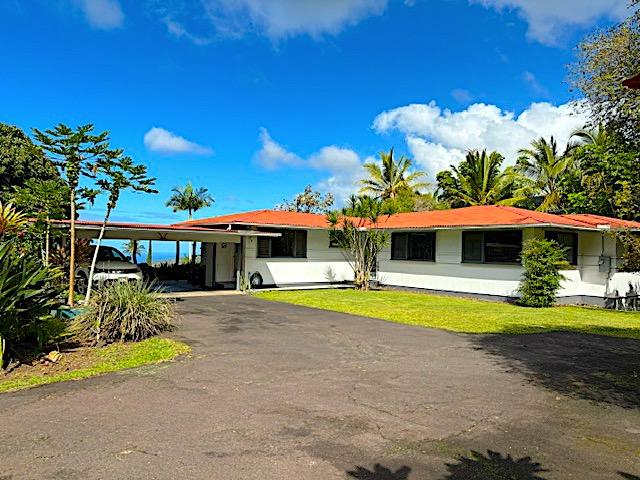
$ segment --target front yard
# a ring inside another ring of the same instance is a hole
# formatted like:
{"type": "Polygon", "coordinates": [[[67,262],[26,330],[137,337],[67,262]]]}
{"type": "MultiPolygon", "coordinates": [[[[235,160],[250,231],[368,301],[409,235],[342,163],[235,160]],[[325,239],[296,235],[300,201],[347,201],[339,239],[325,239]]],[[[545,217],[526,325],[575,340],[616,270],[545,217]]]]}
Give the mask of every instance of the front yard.
{"type": "Polygon", "coordinates": [[[190,349],[188,345],[174,340],[163,338],[150,338],[137,343],[124,343],[116,342],[104,348],[82,348],[72,351],[62,353],[60,360],[55,363],[46,362],[42,363],[36,360],[31,364],[23,364],[16,370],[0,378],[0,392],[12,391],[35,386],[71,380],[77,380],[131,368],[168,361],[180,355],[188,353],[190,349]]]}
{"type": "Polygon", "coordinates": [[[398,291],[377,291],[361,292],[353,290],[306,290],[302,291],[274,291],[255,293],[258,298],[382,319],[395,322],[467,333],[503,333],[514,334],[568,331],[640,339],[640,312],[623,312],[587,307],[567,306],[538,309],[522,307],[508,304],[455,297],[398,291]]]}

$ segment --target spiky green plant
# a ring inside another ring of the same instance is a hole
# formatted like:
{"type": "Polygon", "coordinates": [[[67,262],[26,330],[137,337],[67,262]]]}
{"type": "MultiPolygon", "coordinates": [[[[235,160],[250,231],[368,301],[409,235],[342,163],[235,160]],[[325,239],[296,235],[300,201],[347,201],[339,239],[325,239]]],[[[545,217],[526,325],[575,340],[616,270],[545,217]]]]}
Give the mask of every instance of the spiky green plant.
{"type": "Polygon", "coordinates": [[[0,358],[0,367],[8,354],[19,356],[21,352],[35,346],[44,346],[56,332],[51,328],[55,320],[50,313],[60,305],[60,296],[64,290],[58,281],[62,274],[61,269],[44,266],[37,260],[29,256],[20,256],[14,241],[0,242],[0,341],[4,358],[0,358]]]}
{"type": "Polygon", "coordinates": [[[153,284],[142,282],[118,282],[106,285],[96,290],[86,307],[84,312],[75,318],[71,325],[70,329],[80,341],[139,341],[158,334],[172,328],[175,314],[173,302],[161,296],[162,290],[153,284]]]}

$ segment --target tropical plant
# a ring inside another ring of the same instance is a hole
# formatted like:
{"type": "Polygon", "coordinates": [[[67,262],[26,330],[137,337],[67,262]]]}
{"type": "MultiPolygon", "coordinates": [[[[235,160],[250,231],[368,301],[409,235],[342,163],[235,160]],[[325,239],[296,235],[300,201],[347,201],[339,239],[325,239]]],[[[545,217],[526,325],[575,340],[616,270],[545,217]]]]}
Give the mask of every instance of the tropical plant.
{"type": "Polygon", "coordinates": [[[606,145],[609,140],[609,133],[605,127],[600,123],[597,128],[591,128],[585,127],[574,130],[569,137],[571,142],[567,149],[569,153],[573,148],[585,145],[597,145],[602,146],[606,145]],[[577,142],[573,142],[573,139],[577,139],[577,142]]]}
{"type": "Polygon", "coordinates": [[[4,205],[0,200],[0,237],[7,235],[14,235],[24,231],[28,223],[27,217],[21,212],[17,211],[15,207],[11,204],[4,205]]]}
{"type": "Polygon", "coordinates": [[[402,155],[397,161],[394,158],[394,151],[392,147],[389,152],[382,152],[379,154],[381,163],[369,162],[363,164],[370,177],[360,181],[361,187],[360,192],[373,194],[376,198],[383,199],[394,199],[404,191],[408,191],[415,192],[428,186],[428,184],[420,180],[427,175],[421,171],[409,172],[413,165],[412,160],[402,155]]]}
{"type": "Polygon", "coordinates": [[[561,155],[558,151],[557,143],[553,136],[548,141],[542,137],[531,142],[531,148],[519,149],[519,155],[516,166],[516,170],[532,180],[534,190],[542,195],[542,201],[536,210],[545,211],[556,211],[561,208],[562,196],[562,178],[573,168],[572,155],[561,155]]]}
{"type": "Polygon", "coordinates": [[[55,128],[44,131],[34,129],[34,134],[42,149],[48,153],[50,159],[64,174],[69,190],[70,216],[70,244],[68,304],[73,306],[75,289],[75,266],[76,212],[79,199],[86,198],[92,201],[99,192],[95,189],[81,188],[80,181],[82,177],[94,177],[97,170],[97,162],[105,153],[108,149],[108,131],[93,135],[94,126],[90,124],[83,125],[73,129],[63,124],[59,124],[55,128]]]}
{"type": "Polygon", "coordinates": [[[311,185],[308,185],[303,192],[296,195],[293,200],[289,201],[286,200],[281,204],[276,205],[275,209],[278,210],[308,213],[327,213],[334,202],[334,196],[330,193],[323,196],[320,192],[314,191],[311,185]]]}
{"type": "Polygon", "coordinates": [[[97,163],[96,173],[98,177],[96,183],[102,191],[108,193],[105,215],[99,232],[89,273],[85,302],[89,300],[92,290],[94,272],[102,239],[111,213],[116,207],[122,191],[130,189],[136,192],[158,193],[152,188],[156,180],[147,176],[147,166],[134,164],[131,158],[123,155],[123,150],[119,149],[112,150],[108,149],[102,154],[97,163]]]}
{"type": "MultiPolygon", "coordinates": [[[[625,87],[622,82],[627,78],[638,74],[638,58],[640,58],[640,10],[632,8],[633,16],[606,30],[599,30],[585,39],[577,48],[577,58],[570,70],[570,80],[574,88],[579,91],[586,100],[588,109],[594,116],[595,123],[602,123],[607,127],[618,132],[626,141],[633,142],[637,147],[640,143],[640,91],[625,87]]],[[[631,1],[631,5],[638,6],[638,1],[631,1]]]]}
{"type": "Polygon", "coordinates": [[[46,180],[32,179],[26,181],[24,186],[16,189],[12,197],[14,203],[21,208],[23,212],[35,220],[34,229],[44,247],[43,252],[43,262],[46,266],[49,261],[51,224],[50,220],[66,218],[68,210],[69,189],[60,178],[46,180]]]}
{"type": "Polygon", "coordinates": [[[145,246],[140,244],[138,241],[132,240],[128,240],[122,244],[122,250],[130,255],[133,263],[137,263],[137,256],[143,254],[146,250],[145,246]]]}
{"type": "Polygon", "coordinates": [[[518,303],[524,306],[540,308],[552,306],[556,301],[557,294],[562,282],[565,278],[560,271],[569,267],[564,249],[559,246],[556,242],[543,239],[531,239],[524,243],[521,256],[524,273],[519,289],[520,297],[518,303]]]}
{"type": "Polygon", "coordinates": [[[369,290],[372,273],[376,268],[378,254],[389,244],[389,234],[384,231],[374,228],[378,223],[379,217],[383,214],[384,206],[380,200],[365,196],[352,196],[347,205],[341,212],[333,212],[327,215],[327,219],[331,227],[329,233],[331,238],[338,244],[354,273],[354,284],[356,289],[365,291],[369,290]]]}
{"type": "Polygon", "coordinates": [[[94,296],[90,299],[82,313],[73,319],[69,330],[81,341],[111,342],[116,341],[139,341],[172,328],[174,315],[174,304],[168,299],[161,297],[162,290],[155,285],[143,282],[115,282],[96,289],[94,296]]]}
{"type": "MultiPolygon", "coordinates": [[[[184,211],[188,211],[188,220],[191,220],[193,213],[203,208],[211,206],[215,201],[213,197],[208,193],[208,189],[203,187],[194,188],[190,181],[183,187],[174,187],[172,190],[173,194],[166,203],[166,206],[172,208],[173,212],[184,211]]],[[[180,263],[180,244],[178,240],[176,243],[176,264],[180,263]]],[[[195,259],[196,251],[196,242],[192,242],[192,249],[191,260],[195,259]]]]}
{"type": "Polygon", "coordinates": [[[581,145],[572,149],[571,154],[573,161],[578,168],[564,178],[562,184],[564,210],[568,213],[590,213],[632,220],[640,220],[640,178],[637,173],[640,159],[640,150],[626,142],[614,131],[609,131],[602,141],[581,145]]]}
{"type": "Polygon", "coordinates": [[[615,238],[622,244],[624,248],[621,265],[619,265],[618,270],[624,272],[640,272],[640,235],[632,233],[628,231],[621,231],[616,233],[615,238]]]}
{"type": "Polygon", "coordinates": [[[23,187],[28,180],[56,180],[60,178],[55,166],[21,129],[11,125],[0,123],[0,201],[8,203],[15,189],[23,187]]]}
{"type": "MultiPolygon", "coordinates": [[[[49,264],[61,268],[65,272],[69,271],[71,249],[69,243],[64,243],[51,249],[49,264]]],[[[94,247],[91,244],[91,239],[76,239],[74,251],[76,263],[81,264],[86,264],[90,262],[92,257],[94,247]]]]}
{"type": "Polygon", "coordinates": [[[500,170],[505,157],[495,151],[487,154],[486,150],[470,150],[463,161],[457,166],[451,166],[452,172],[440,172],[437,177],[438,183],[439,199],[450,203],[453,207],[485,205],[514,205],[526,200],[529,192],[526,180],[511,168],[500,170]]]}
{"type": "Polygon", "coordinates": [[[56,333],[60,333],[59,324],[50,313],[60,305],[59,297],[65,289],[56,281],[63,273],[58,269],[44,266],[38,261],[28,256],[18,255],[14,240],[0,242],[0,343],[4,355],[0,360],[0,366],[3,366],[8,354],[18,356],[24,351],[36,346],[44,346],[56,333]]]}

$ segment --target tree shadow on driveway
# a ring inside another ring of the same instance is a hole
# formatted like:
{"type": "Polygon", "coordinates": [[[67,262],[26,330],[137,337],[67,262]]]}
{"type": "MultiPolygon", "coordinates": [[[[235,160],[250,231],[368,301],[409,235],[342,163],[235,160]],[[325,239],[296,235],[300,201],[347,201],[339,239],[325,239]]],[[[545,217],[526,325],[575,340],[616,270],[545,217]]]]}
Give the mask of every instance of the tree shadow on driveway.
{"type": "MultiPolygon", "coordinates": [[[[472,451],[470,455],[458,457],[456,463],[446,463],[447,475],[441,480],[545,480],[537,474],[548,471],[529,457],[515,459],[508,455],[504,456],[500,453],[488,450],[486,455],[479,452],[472,451]]],[[[372,470],[359,466],[352,471],[347,472],[347,476],[360,480],[409,480],[410,467],[404,466],[395,471],[380,464],[375,464],[372,470]]]]}
{"type": "Polygon", "coordinates": [[[482,335],[471,337],[476,348],[495,356],[500,364],[509,372],[517,372],[526,376],[532,383],[569,396],[618,406],[629,409],[640,409],[640,341],[632,339],[568,332],[554,332],[516,335],[508,334],[482,335]]]}

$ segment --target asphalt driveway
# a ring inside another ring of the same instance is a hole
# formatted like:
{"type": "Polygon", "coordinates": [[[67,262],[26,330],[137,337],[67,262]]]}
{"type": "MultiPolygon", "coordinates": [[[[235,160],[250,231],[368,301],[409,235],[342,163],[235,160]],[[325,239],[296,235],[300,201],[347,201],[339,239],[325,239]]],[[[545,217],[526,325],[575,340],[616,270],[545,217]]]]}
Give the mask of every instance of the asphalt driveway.
{"type": "Polygon", "coordinates": [[[193,345],[194,357],[158,366],[0,395],[0,479],[300,479],[431,480],[636,479],[640,478],[640,341],[560,333],[524,336],[463,335],[265,301],[243,295],[210,298],[191,298],[180,302],[182,325],[172,335],[193,345]]]}

